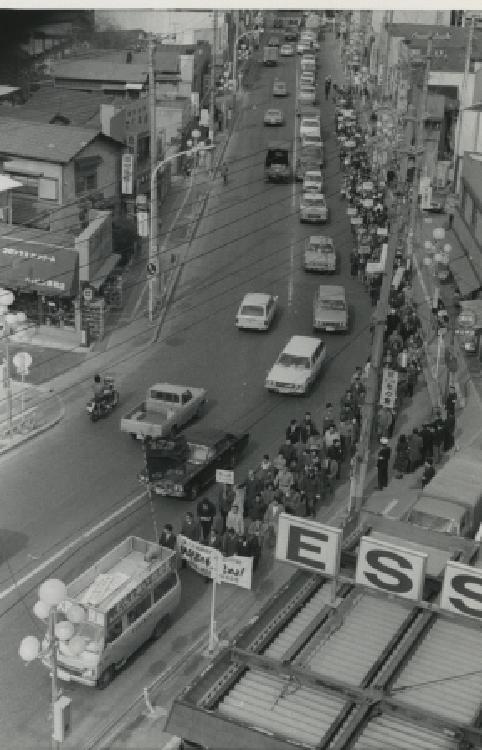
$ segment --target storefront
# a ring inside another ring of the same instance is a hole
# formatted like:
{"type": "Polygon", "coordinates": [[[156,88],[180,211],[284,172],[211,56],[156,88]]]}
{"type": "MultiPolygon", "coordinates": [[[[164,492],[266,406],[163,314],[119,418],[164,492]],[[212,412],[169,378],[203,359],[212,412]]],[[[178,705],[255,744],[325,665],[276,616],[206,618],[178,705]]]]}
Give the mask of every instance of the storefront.
{"type": "Polygon", "coordinates": [[[30,229],[15,225],[0,225],[0,285],[14,291],[15,299],[12,309],[22,310],[30,321],[37,324],[66,325],[74,326],[74,300],[78,292],[79,276],[79,257],[73,236],[65,233],[53,233],[37,229],[30,229]]]}

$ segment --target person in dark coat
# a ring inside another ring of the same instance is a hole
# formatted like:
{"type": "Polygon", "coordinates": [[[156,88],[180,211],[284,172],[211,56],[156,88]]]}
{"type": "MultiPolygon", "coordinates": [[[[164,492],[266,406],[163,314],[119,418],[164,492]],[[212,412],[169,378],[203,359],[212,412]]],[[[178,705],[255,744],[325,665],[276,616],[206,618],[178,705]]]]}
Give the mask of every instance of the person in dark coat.
{"type": "Polygon", "coordinates": [[[418,365],[415,359],[411,359],[408,364],[407,369],[407,394],[409,397],[413,397],[415,387],[416,387],[418,379],[418,365]]]}
{"type": "Polygon", "coordinates": [[[257,493],[261,490],[261,484],[259,480],[255,475],[254,470],[250,469],[248,472],[248,476],[244,484],[245,496],[243,508],[243,513],[245,517],[249,516],[250,509],[252,506],[257,493]]]}
{"type": "Polygon", "coordinates": [[[216,514],[216,507],[206,496],[197,503],[197,515],[201,530],[201,541],[206,542],[212,527],[213,521],[216,514]]]}
{"type": "Polygon", "coordinates": [[[413,471],[421,465],[422,459],[422,454],[423,442],[418,430],[418,428],[414,428],[407,439],[409,456],[409,471],[413,471]]]}
{"type": "Polygon", "coordinates": [[[403,474],[408,472],[410,463],[409,458],[409,448],[407,438],[403,433],[399,437],[396,448],[395,459],[393,467],[396,473],[398,478],[402,478],[403,474]]]}
{"type": "Polygon", "coordinates": [[[455,416],[455,414],[457,403],[457,396],[456,391],[454,386],[449,386],[449,392],[446,399],[445,403],[445,407],[447,415],[451,415],[455,416]]]}
{"type": "Polygon", "coordinates": [[[433,460],[429,457],[425,462],[424,468],[422,476],[422,488],[424,488],[432,479],[435,475],[435,470],[433,466],[433,460]]]}
{"type": "Polygon", "coordinates": [[[315,436],[319,435],[319,431],[314,423],[310,412],[306,411],[304,416],[302,425],[301,426],[301,442],[305,444],[309,442],[309,438],[315,436]]]}
{"type": "Polygon", "coordinates": [[[238,538],[233,528],[228,528],[222,538],[221,543],[221,550],[224,556],[229,557],[237,554],[238,542],[238,538]]]}
{"type": "Polygon", "coordinates": [[[173,528],[171,524],[167,523],[161,533],[159,539],[159,545],[174,550],[176,547],[176,536],[173,532],[173,528]]]}
{"type": "Polygon", "coordinates": [[[443,447],[446,452],[452,448],[453,448],[455,441],[454,437],[455,433],[455,415],[447,414],[446,418],[444,421],[444,436],[443,447]]]}
{"type": "Polygon", "coordinates": [[[423,443],[422,452],[422,459],[425,463],[426,458],[432,458],[433,452],[432,432],[427,424],[423,424],[420,432],[422,439],[423,443]]]}
{"type": "Polygon", "coordinates": [[[192,512],[188,511],[185,515],[181,528],[181,534],[186,537],[194,541],[200,541],[200,531],[199,524],[195,522],[194,517],[192,512]]]}
{"type": "Polygon", "coordinates": [[[235,498],[234,488],[230,485],[225,485],[221,484],[219,490],[218,502],[219,512],[222,519],[222,528],[224,533],[226,529],[226,522],[227,516],[231,508],[235,498]]]}
{"type": "Polygon", "coordinates": [[[264,519],[265,511],[266,513],[267,505],[263,501],[261,493],[257,493],[253,504],[250,509],[249,517],[254,521],[258,520],[261,521],[264,519]]]}
{"type": "Polygon", "coordinates": [[[381,446],[378,452],[377,461],[378,489],[381,490],[388,485],[388,468],[391,455],[391,449],[388,444],[388,438],[382,437],[380,440],[381,446]]]}
{"type": "Polygon", "coordinates": [[[444,434],[445,432],[444,423],[439,412],[436,419],[432,422],[431,426],[433,431],[433,453],[434,463],[438,463],[441,459],[441,455],[443,450],[444,434]]]}
{"type": "Polygon", "coordinates": [[[291,419],[290,423],[286,430],[285,435],[287,441],[288,439],[293,446],[300,442],[301,436],[301,427],[298,423],[296,419],[291,419]]]}

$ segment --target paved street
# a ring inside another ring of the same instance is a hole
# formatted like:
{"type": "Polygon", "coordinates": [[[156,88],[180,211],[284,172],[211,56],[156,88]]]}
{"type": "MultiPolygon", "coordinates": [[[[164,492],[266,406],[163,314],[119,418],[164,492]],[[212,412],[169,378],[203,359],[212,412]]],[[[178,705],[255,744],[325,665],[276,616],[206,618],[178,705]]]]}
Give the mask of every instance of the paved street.
{"type": "MultiPolygon", "coordinates": [[[[263,69],[253,89],[243,95],[242,107],[226,156],[230,169],[229,186],[223,187],[220,180],[207,184],[209,199],[158,342],[145,354],[143,338],[135,342],[140,353],[112,367],[121,391],[121,412],[141,401],[148,384],[162,380],[206,387],[209,401],[203,424],[252,433],[249,449],[239,469],[239,477],[266,452],[275,453],[290,418],[310,409],[317,420],[327,399],[337,403],[355,366],[364,362],[368,353],[370,301],[360,282],[349,277],[350,232],[344,202],[339,199],[338,159],[333,132],[333,104],[321,102],[322,130],[325,137],[327,197],[331,220],[320,232],[332,236],[340,257],[339,274],[328,281],[344,283],[351,308],[351,329],[346,336],[327,336],[328,361],[318,382],[308,397],[298,400],[267,393],[263,388],[264,376],[291,334],[311,334],[313,295],[322,278],[302,272],[301,255],[304,238],[319,231],[299,223],[297,209],[299,185],[265,185],[263,179],[264,144],[276,134],[262,127],[263,109],[279,104],[285,112],[286,124],[278,134],[293,141],[296,153],[294,103],[296,60],[287,58],[275,69],[263,69]],[[278,294],[282,311],[269,334],[238,332],[233,323],[237,307],[246,291],[264,291],[278,294]],[[274,76],[287,81],[289,98],[273,100],[271,92],[274,76]]],[[[142,464],[141,448],[119,430],[119,413],[93,426],[83,408],[90,388],[83,384],[78,392],[69,391],[64,421],[29,447],[28,455],[18,451],[0,460],[2,475],[2,546],[4,554],[0,569],[1,590],[6,589],[84,531],[142,492],[135,477],[142,464]]],[[[49,674],[37,663],[26,672],[16,652],[21,635],[41,632],[29,609],[35,601],[36,575],[21,588],[31,592],[19,606],[16,591],[1,599],[0,636],[4,678],[0,690],[2,740],[10,748],[47,746],[50,726],[47,718],[49,674]]],[[[172,656],[161,642],[133,664],[104,694],[73,684],[65,689],[74,700],[73,744],[107,718],[111,709],[142,689],[142,685],[172,656]]],[[[142,497],[95,535],[69,549],[67,554],[42,572],[42,577],[54,572],[66,581],[129,532],[153,537],[151,506],[142,497]]],[[[159,527],[169,519],[177,527],[189,505],[169,498],[156,501],[153,511],[159,527]]],[[[335,41],[330,34],[322,48],[320,79],[330,72],[334,80],[341,80],[335,41]]],[[[197,577],[186,575],[181,613],[194,606],[200,594],[197,577]]],[[[193,618],[192,639],[200,630],[193,618]]]]}

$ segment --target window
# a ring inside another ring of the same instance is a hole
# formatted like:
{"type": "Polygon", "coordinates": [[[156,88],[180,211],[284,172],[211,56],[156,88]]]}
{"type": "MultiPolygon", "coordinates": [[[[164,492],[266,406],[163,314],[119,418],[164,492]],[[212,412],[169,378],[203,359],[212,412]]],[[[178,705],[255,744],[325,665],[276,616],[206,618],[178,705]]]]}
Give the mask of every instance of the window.
{"type": "Polygon", "coordinates": [[[177,585],[177,577],[175,573],[172,572],[161,581],[158,585],[154,587],[153,596],[154,594],[154,602],[158,601],[177,585]]]}
{"type": "Polygon", "coordinates": [[[106,643],[111,643],[115,640],[121,635],[122,631],[122,622],[121,618],[117,618],[117,619],[110,623],[107,628],[106,633],[106,643]]]}
{"type": "Polygon", "coordinates": [[[187,391],[182,394],[182,404],[185,404],[192,400],[192,393],[189,391],[187,391]]]}
{"type": "Polygon", "coordinates": [[[81,173],[83,172],[76,173],[75,185],[76,187],[76,195],[80,195],[86,192],[97,189],[97,171],[91,173],[81,173]]]}
{"type": "Polygon", "coordinates": [[[127,620],[128,626],[132,624],[144,614],[151,606],[151,595],[149,594],[145,597],[127,612],[127,620]]]}

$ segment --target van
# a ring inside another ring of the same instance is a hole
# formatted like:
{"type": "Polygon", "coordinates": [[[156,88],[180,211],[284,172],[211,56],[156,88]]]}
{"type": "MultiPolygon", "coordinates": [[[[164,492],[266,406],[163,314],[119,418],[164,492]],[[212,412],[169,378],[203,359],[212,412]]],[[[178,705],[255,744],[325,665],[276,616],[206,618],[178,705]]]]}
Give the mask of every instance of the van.
{"type": "Polygon", "coordinates": [[[322,364],[326,357],[326,348],[324,342],[318,338],[303,336],[293,336],[278,357],[275,363],[267,375],[265,382],[265,388],[269,391],[292,395],[302,395],[306,393],[319,375],[322,364]]]}
{"type": "MultiPolygon", "coordinates": [[[[57,677],[64,681],[72,681],[104,689],[132,654],[147,641],[159,638],[167,628],[172,614],[180,602],[181,586],[177,570],[177,552],[134,536],[129,536],[85,571],[67,586],[67,597],[59,606],[58,610],[74,623],[72,635],[68,641],[62,640],[57,650],[57,677]],[[76,618],[69,618],[69,610],[75,606],[76,618]]],[[[52,668],[51,657],[49,653],[42,659],[46,667],[52,668]]]]}
{"type": "Polygon", "coordinates": [[[348,309],[344,287],[340,285],[321,285],[315,294],[313,308],[313,328],[316,330],[323,330],[329,332],[347,332],[349,323],[348,309]]]}

